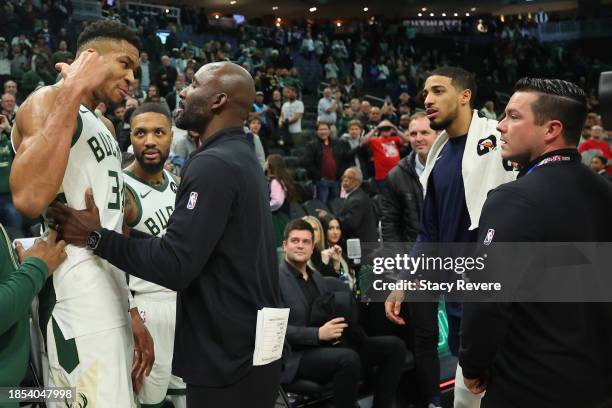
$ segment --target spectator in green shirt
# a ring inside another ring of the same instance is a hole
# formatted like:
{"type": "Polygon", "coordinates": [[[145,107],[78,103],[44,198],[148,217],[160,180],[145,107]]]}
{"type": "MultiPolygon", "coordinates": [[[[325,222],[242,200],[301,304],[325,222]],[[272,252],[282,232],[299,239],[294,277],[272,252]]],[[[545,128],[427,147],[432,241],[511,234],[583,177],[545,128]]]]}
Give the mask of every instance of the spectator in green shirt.
{"type": "MultiPolygon", "coordinates": [[[[13,387],[18,386],[25,375],[27,371],[30,345],[29,318],[30,305],[33,299],[45,284],[46,280],[66,258],[64,241],[56,241],[57,234],[52,230],[46,241],[37,240],[33,247],[26,251],[18,242],[14,251],[5,229],[0,225],[0,377],[0,387],[13,387]]],[[[17,404],[7,405],[0,404],[3,407],[17,407],[17,404]]]]}

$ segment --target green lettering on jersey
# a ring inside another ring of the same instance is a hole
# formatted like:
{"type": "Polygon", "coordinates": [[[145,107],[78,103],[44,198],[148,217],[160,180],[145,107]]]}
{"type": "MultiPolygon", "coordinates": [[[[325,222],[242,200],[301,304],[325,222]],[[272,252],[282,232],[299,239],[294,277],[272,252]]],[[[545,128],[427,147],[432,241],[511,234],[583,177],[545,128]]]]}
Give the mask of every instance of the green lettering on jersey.
{"type": "Polygon", "coordinates": [[[124,202],[123,195],[123,186],[120,185],[118,174],[117,172],[109,170],[108,174],[111,178],[113,182],[112,190],[111,190],[115,197],[115,199],[108,203],[108,209],[115,210],[121,210],[124,202]]]}
{"type": "Polygon", "coordinates": [[[87,140],[87,142],[91,149],[98,163],[102,161],[105,157],[104,151],[102,149],[99,142],[95,137],[92,137],[87,140]]]}
{"type": "Polygon", "coordinates": [[[151,235],[158,236],[159,232],[161,231],[159,227],[152,218],[148,218],[144,223],[147,228],[151,234],[151,235]]]}
{"type": "Polygon", "coordinates": [[[87,142],[91,149],[98,163],[105,159],[107,157],[113,156],[119,160],[121,160],[121,153],[117,144],[113,137],[110,135],[102,132],[98,132],[96,136],[94,136],[87,140],[87,142]]]}

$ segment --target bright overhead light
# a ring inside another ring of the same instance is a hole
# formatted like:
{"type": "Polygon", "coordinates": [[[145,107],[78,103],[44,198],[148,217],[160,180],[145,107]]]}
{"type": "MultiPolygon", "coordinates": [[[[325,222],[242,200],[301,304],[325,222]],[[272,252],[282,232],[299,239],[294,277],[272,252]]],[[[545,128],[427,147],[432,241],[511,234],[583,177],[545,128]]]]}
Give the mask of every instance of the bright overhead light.
{"type": "Polygon", "coordinates": [[[442,13],[442,17],[446,17],[446,13],[442,13]]]}
{"type": "Polygon", "coordinates": [[[231,0],[233,1],[230,1],[231,6],[232,5],[236,4],[236,0],[231,0]]]}
{"type": "Polygon", "coordinates": [[[217,13],[215,16],[215,19],[219,19],[220,17],[217,13]]]}
{"type": "Polygon", "coordinates": [[[312,7],[308,10],[311,12],[313,12],[317,11],[317,7],[312,7]]]}
{"type": "Polygon", "coordinates": [[[468,17],[470,16],[470,13],[465,13],[465,16],[468,17]]]}
{"type": "Polygon", "coordinates": [[[422,17],[422,13],[418,13],[418,16],[421,17],[422,17]]]}
{"type": "Polygon", "coordinates": [[[339,20],[336,24],[337,27],[341,27],[342,25],[342,24],[339,20]]]}
{"type": "Polygon", "coordinates": [[[428,8],[424,7],[423,6],[422,11],[427,11],[427,9],[428,8]]]}
{"type": "Polygon", "coordinates": [[[368,7],[364,7],[363,10],[365,12],[369,11],[369,8],[368,7]]]}
{"type": "Polygon", "coordinates": [[[273,6],[272,9],[273,10],[275,11],[278,10],[278,6],[273,6]]]}
{"type": "Polygon", "coordinates": [[[280,21],[279,23],[278,21],[276,24],[277,27],[280,27],[281,25],[280,21]]]}
{"type": "Polygon", "coordinates": [[[434,15],[433,11],[432,13],[429,14],[430,17],[433,17],[434,15]]]}
{"type": "Polygon", "coordinates": [[[454,15],[454,17],[457,17],[458,15],[459,14],[455,12],[454,15]]]}
{"type": "Polygon", "coordinates": [[[471,12],[475,12],[476,10],[475,6],[474,8],[473,6],[470,10],[471,12]]]}

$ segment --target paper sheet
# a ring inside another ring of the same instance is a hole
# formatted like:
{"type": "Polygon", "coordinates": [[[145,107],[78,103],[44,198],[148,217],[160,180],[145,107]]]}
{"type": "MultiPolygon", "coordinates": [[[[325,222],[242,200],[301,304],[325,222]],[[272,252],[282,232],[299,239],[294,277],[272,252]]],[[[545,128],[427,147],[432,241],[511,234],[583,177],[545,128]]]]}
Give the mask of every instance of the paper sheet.
{"type": "Polygon", "coordinates": [[[258,311],[257,320],[255,346],[253,357],[253,365],[257,366],[269,364],[280,359],[282,355],[289,314],[289,308],[280,309],[276,308],[264,308],[258,311]]]}

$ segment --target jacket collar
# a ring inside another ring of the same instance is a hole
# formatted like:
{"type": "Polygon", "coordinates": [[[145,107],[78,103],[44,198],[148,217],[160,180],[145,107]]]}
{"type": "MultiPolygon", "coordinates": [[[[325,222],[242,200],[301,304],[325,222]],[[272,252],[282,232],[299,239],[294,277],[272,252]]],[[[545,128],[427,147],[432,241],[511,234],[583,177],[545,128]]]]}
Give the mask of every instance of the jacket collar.
{"type": "Polygon", "coordinates": [[[573,148],[567,149],[561,149],[549,152],[538,157],[525,166],[521,168],[517,178],[523,177],[528,174],[540,165],[545,160],[554,156],[562,156],[567,159],[558,161],[554,161],[554,163],[564,163],[581,162],[581,156],[577,149],[573,148]]]}
{"type": "Polygon", "coordinates": [[[198,148],[198,152],[205,150],[214,146],[220,143],[225,139],[224,136],[234,136],[232,137],[240,136],[241,138],[246,140],[244,137],[245,133],[243,127],[234,127],[232,128],[228,128],[220,130],[211,136],[198,148]]]}

